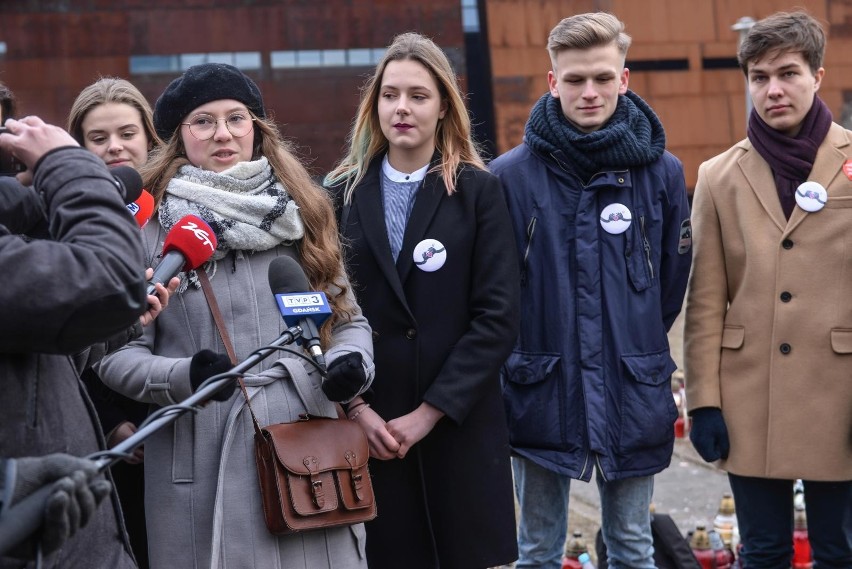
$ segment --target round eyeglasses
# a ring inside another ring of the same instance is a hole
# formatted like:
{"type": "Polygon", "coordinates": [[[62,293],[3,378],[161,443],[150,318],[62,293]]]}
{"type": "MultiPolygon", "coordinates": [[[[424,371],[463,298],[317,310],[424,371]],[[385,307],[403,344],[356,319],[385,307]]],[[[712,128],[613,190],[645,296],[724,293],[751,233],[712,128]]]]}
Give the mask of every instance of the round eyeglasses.
{"type": "Polygon", "coordinates": [[[252,129],[252,122],[256,119],[248,114],[241,112],[235,112],[224,118],[218,119],[208,114],[200,114],[194,115],[185,123],[180,124],[188,126],[190,133],[197,139],[201,141],[206,141],[213,137],[220,121],[224,121],[226,128],[233,137],[240,138],[247,135],[252,129]]]}

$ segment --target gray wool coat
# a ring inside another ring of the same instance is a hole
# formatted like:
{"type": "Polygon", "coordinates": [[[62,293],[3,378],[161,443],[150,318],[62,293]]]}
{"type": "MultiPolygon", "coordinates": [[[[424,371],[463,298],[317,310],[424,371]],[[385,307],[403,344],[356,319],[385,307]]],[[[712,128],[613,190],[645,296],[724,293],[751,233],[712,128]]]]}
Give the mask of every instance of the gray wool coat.
{"type": "MultiPolygon", "coordinates": [[[[225,402],[212,401],[197,413],[183,416],[173,424],[154,434],[145,444],[145,500],[151,569],[192,568],[245,569],[256,567],[298,569],[366,569],[364,528],[362,524],[284,537],[271,536],[264,523],[254,455],[253,428],[243,394],[239,389],[225,402]]],[[[104,359],[97,370],[105,383],[126,396],[160,406],[177,402],[191,395],[189,372],[191,356],[203,348],[226,353],[202,290],[191,287],[172,297],[168,307],[139,339],[104,359]]],[[[283,246],[257,253],[231,252],[217,263],[210,281],[239,361],[247,358],[252,351],[275,340],[286,329],[269,286],[267,272],[271,259],[281,255],[294,255],[291,248],[283,246]]],[[[320,377],[304,360],[282,351],[253,368],[245,380],[260,425],[292,421],[307,410],[334,417],[333,407],[320,390],[320,377]],[[307,387],[300,394],[295,382],[307,387]]],[[[350,322],[339,323],[333,331],[332,345],[324,351],[329,364],[341,355],[355,351],[363,354],[369,385],[373,375],[371,329],[359,310],[350,322]]],[[[162,250],[165,232],[155,219],[143,231],[144,244],[151,258],[162,250]]]]}

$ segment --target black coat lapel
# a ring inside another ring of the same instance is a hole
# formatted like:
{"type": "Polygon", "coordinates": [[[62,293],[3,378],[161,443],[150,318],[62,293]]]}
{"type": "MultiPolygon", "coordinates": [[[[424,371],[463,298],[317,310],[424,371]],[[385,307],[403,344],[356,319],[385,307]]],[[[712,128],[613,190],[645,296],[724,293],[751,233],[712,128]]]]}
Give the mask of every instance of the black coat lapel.
{"type": "Polygon", "coordinates": [[[429,236],[425,234],[436,213],[441,200],[447,196],[446,188],[441,178],[435,173],[431,173],[426,176],[423,184],[418,192],[412,212],[406,226],[402,247],[397,262],[396,267],[401,283],[404,283],[413,266],[413,250],[420,241],[429,236]]]}
{"type": "Polygon", "coordinates": [[[407,303],[400,279],[393,261],[384,215],[380,175],[382,160],[374,159],[364,177],[353,194],[353,207],[357,208],[358,216],[365,240],[372,252],[374,258],[382,273],[403,305],[407,307],[407,303]]]}

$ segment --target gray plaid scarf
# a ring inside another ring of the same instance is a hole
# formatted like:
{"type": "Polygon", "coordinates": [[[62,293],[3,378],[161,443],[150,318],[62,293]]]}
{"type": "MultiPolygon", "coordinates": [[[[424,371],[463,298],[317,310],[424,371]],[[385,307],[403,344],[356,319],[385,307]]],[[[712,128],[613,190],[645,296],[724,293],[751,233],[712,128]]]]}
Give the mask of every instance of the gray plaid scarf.
{"type": "Polygon", "coordinates": [[[189,165],[182,166],[170,181],[158,211],[160,222],[166,232],[185,215],[194,214],[206,221],[216,234],[218,244],[212,260],[222,259],[231,249],[251,252],[267,250],[279,245],[292,243],[304,237],[304,226],[297,206],[281,183],[276,179],[266,157],[257,160],[240,163],[220,173],[216,173],[189,165]]]}

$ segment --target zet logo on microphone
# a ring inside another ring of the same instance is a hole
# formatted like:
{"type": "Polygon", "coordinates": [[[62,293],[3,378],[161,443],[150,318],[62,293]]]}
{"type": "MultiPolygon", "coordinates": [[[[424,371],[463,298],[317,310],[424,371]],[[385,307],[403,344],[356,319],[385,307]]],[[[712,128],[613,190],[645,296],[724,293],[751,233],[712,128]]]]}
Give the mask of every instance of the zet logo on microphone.
{"type": "Polygon", "coordinates": [[[207,230],[196,223],[192,221],[188,221],[186,224],[181,226],[181,228],[192,232],[198,240],[202,242],[202,244],[210,248],[211,250],[215,250],[215,246],[210,238],[210,235],[207,230]]]}

